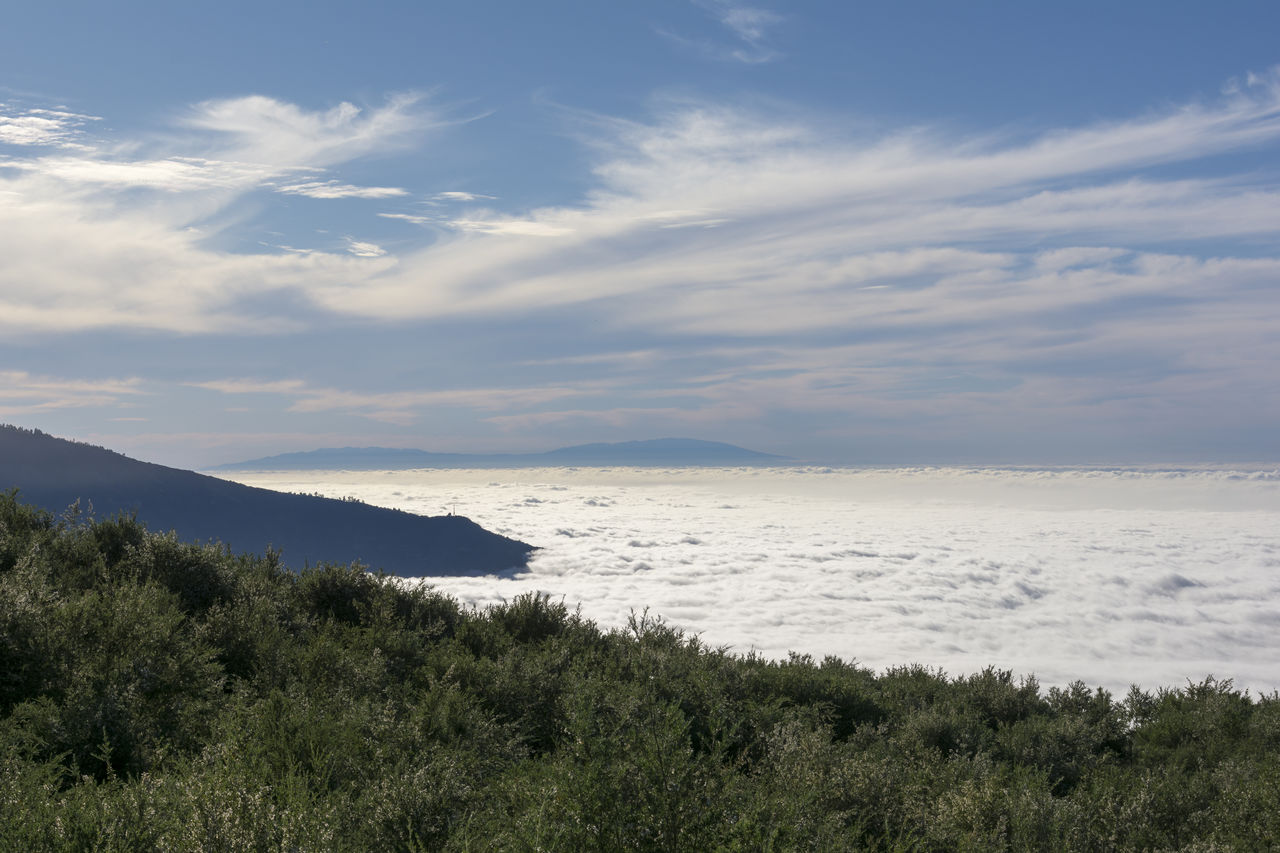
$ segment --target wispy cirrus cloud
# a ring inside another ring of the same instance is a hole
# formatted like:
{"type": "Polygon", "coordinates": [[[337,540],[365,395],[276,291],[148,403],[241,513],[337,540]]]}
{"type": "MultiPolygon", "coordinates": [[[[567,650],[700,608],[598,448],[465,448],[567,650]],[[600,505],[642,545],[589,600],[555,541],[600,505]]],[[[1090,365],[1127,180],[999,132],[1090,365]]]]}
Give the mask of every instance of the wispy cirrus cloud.
{"type": "MultiPolygon", "coordinates": [[[[28,133],[40,144],[79,148],[76,153],[5,159],[2,166],[38,177],[55,179],[66,186],[128,187],[174,191],[248,190],[292,173],[309,172],[382,149],[404,145],[406,138],[440,122],[432,113],[418,108],[419,96],[396,96],[381,108],[363,110],[347,102],[325,111],[309,111],[262,95],[203,102],[192,108],[179,124],[189,132],[161,139],[123,144],[70,145],[78,138],[80,123],[94,117],[36,118],[52,124],[48,131],[28,133]],[[177,147],[182,153],[168,152],[156,157],[141,151],[177,147]]],[[[361,194],[378,199],[405,193],[395,188],[360,188],[334,181],[304,180],[275,186],[281,191],[331,198],[361,194]]]]}
{"type": "Polygon", "coordinates": [[[252,187],[286,171],[294,171],[267,164],[193,157],[179,157],[125,159],[83,156],[43,157],[36,160],[2,160],[0,166],[27,173],[37,178],[51,179],[70,189],[109,191],[137,189],[161,190],[173,193],[195,192],[252,187]]]}
{"type": "Polygon", "coordinates": [[[88,122],[101,121],[100,117],[68,111],[64,109],[24,108],[0,102],[0,144],[79,149],[86,147],[82,141],[82,129],[88,122]]]}
{"type": "Polygon", "coordinates": [[[748,63],[767,62],[781,55],[766,44],[769,29],[783,21],[783,17],[767,9],[742,5],[731,0],[699,0],[698,4],[716,16],[720,22],[738,38],[742,45],[729,54],[735,59],[748,63]]]}
{"type": "Polygon", "coordinates": [[[189,384],[193,387],[216,391],[226,394],[275,394],[290,395],[307,393],[307,383],[302,380],[293,379],[283,380],[266,380],[239,378],[212,380],[189,384]]]}
{"type": "Polygon", "coordinates": [[[382,218],[405,221],[416,225],[443,224],[444,220],[438,217],[412,214],[379,212],[377,215],[382,218]]]}
{"type": "MultiPolygon", "coordinates": [[[[795,413],[874,420],[918,416],[924,430],[947,412],[978,429],[1015,410],[1048,425],[1087,411],[1154,424],[1223,406],[1244,406],[1272,424],[1280,262],[1271,239],[1280,227],[1280,180],[1223,155],[1273,152],[1280,141],[1280,73],[1272,70],[1215,100],[1186,104],[1115,121],[1041,132],[994,132],[972,137],[921,127],[871,136],[837,130],[830,120],[686,100],[660,102],[645,122],[593,116],[587,191],[573,205],[471,208],[480,195],[420,198],[440,204],[430,212],[378,212],[380,218],[427,226],[416,245],[361,232],[322,251],[235,253],[214,248],[199,229],[245,192],[285,185],[350,186],[316,173],[353,155],[399,144],[408,127],[428,128],[432,119],[390,102],[381,118],[347,110],[311,112],[258,100],[202,111],[204,123],[223,116],[230,130],[199,128],[198,143],[176,153],[149,148],[79,157],[60,150],[0,161],[0,325],[24,331],[116,326],[273,333],[302,324],[296,306],[376,324],[549,321],[549,327],[600,330],[601,336],[561,350],[523,353],[562,375],[612,375],[628,399],[527,403],[514,396],[490,415],[548,423],[643,408],[675,425],[718,412],[746,420],[795,413]],[[617,380],[626,360],[609,361],[612,332],[621,352],[679,352],[646,363],[646,385],[617,380]],[[269,134],[275,116],[286,126],[280,138],[257,143],[255,133],[269,134]],[[730,344],[739,347],[740,363],[716,355],[730,344]],[[291,309],[272,310],[272,293],[291,309]]],[[[297,399],[345,399],[353,411],[403,420],[417,411],[410,402],[299,394],[297,399]]],[[[547,382],[582,395],[580,383],[547,382]]]]}
{"type": "Polygon", "coordinates": [[[233,253],[210,246],[222,223],[236,221],[235,206],[248,193],[282,187],[315,197],[387,197],[403,191],[391,188],[363,188],[316,176],[317,172],[346,159],[401,146],[440,122],[416,97],[394,97],[381,107],[361,109],[347,103],[324,111],[309,111],[261,96],[203,102],[189,110],[176,131],[165,136],[88,146],[0,158],[0,251],[7,259],[0,271],[0,326],[22,333],[102,327],[161,328],[188,332],[292,326],[287,318],[261,318],[237,309],[237,304],[331,277],[336,281],[355,281],[384,268],[390,260],[372,243],[347,244],[344,251],[233,253]]]}
{"type": "Polygon", "coordinates": [[[275,191],[280,193],[304,196],[319,199],[339,199],[346,198],[379,199],[408,195],[408,190],[396,187],[364,187],[341,183],[335,180],[307,181],[276,186],[275,191]]]}
{"type": "Polygon", "coordinates": [[[361,241],[348,237],[347,239],[347,252],[358,257],[373,258],[381,257],[387,254],[386,250],[377,244],[369,241],[361,241]]]}
{"type": "Polygon", "coordinates": [[[500,217],[487,219],[469,218],[447,220],[446,224],[458,230],[493,235],[509,235],[527,237],[557,237],[573,233],[573,227],[532,219],[519,219],[500,217]]]}
{"type": "Polygon", "coordinates": [[[497,198],[497,196],[483,194],[463,191],[446,191],[435,194],[432,198],[441,201],[466,202],[480,200],[492,200],[497,198]]]}
{"type": "MultiPolygon", "coordinates": [[[[1198,158],[1280,140],[1275,76],[1240,97],[1102,126],[1050,133],[1030,140],[955,140],[918,131],[867,141],[833,139],[810,128],[722,108],[680,104],[651,124],[615,122],[595,171],[600,186],[582,206],[538,209],[522,217],[476,216],[451,220],[452,226],[477,238],[443,241],[405,257],[397,275],[350,293],[316,288],[315,296],[331,308],[378,315],[508,312],[606,299],[621,303],[643,296],[646,325],[668,322],[687,329],[759,332],[747,316],[792,318],[783,325],[793,329],[833,327],[860,320],[900,323],[924,310],[941,321],[977,306],[987,310],[1040,296],[1072,303],[1117,293],[1116,289],[1048,294],[1037,288],[1036,255],[1071,248],[1106,254],[1085,266],[1128,288],[1158,287],[1142,270],[1145,256],[1196,255],[1188,243],[1260,239],[1280,225],[1280,187],[1251,176],[1160,177],[1146,170],[1175,163],[1193,170],[1198,158]],[[411,289],[408,281],[429,267],[435,287],[411,289]],[[1106,258],[1119,251],[1136,262],[1118,266],[1106,258]],[[561,237],[553,243],[520,239],[549,234],[561,237]],[[875,301],[866,295],[868,287],[884,288],[875,301]],[[736,303],[774,311],[732,310],[736,303]]],[[[630,304],[614,318],[637,319],[630,304]]]]}
{"type": "Polygon", "coordinates": [[[118,406],[147,393],[140,378],[88,380],[34,374],[24,371],[0,370],[0,416],[15,417],[35,415],[58,409],[118,406]]]}
{"type": "Polygon", "coordinates": [[[406,390],[380,392],[358,391],[313,385],[301,380],[265,380],[233,378],[192,383],[188,385],[229,395],[278,395],[290,400],[287,411],[298,413],[342,412],[389,423],[408,424],[417,421],[424,410],[437,407],[452,407],[488,411],[515,406],[532,406],[588,393],[588,387],[552,386],[406,390]]]}
{"type": "MultiPolygon", "coordinates": [[[[1130,419],[1157,427],[1215,401],[1241,400],[1261,422],[1275,422],[1274,379],[1266,363],[1280,356],[1272,329],[1280,319],[1280,259],[1264,249],[1280,222],[1280,185],[1253,171],[1236,175],[1208,157],[1275,146],[1280,139],[1280,78],[1273,72],[1228,97],[1109,123],[1043,133],[967,140],[918,129],[868,140],[841,139],[811,126],[721,107],[680,102],[651,123],[606,122],[595,171],[599,186],[580,205],[529,211],[513,229],[474,228],[402,257],[397,272],[359,290],[315,293],[325,304],[374,316],[512,316],[531,311],[592,317],[618,329],[642,330],[666,340],[759,340],[764,346],[741,367],[693,389],[679,372],[653,369],[666,396],[684,396],[688,407],[653,399],[673,427],[706,413],[764,418],[775,412],[830,412],[890,420],[910,412],[929,425],[950,414],[980,423],[1004,409],[1049,426],[1093,412],[1099,421],[1130,419]],[[768,347],[789,349],[816,336],[825,341],[803,360],[772,359],[768,347]],[[429,271],[432,288],[413,287],[429,271]]],[[[560,412],[511,413],[511,424],[528,426],[586,419],[615,423],[619,415],[575,405],[560,412]]]]}
{"type": "Polygon", "coordinates": [[[676,43],[710,59],[755,64],[765,63],[780,58],[782,54],[768,44],[769,29],[784,21],[783,16],[764,8],[744,5],[733,0],[693,0],[694,4],[708,13],[734,37],[735,43],[729,45],[710,39],[690,38],[660,28],[659,34],[676,43]]]}
{"type": "MultiPolygon", "coordinates": [[[[351,106],[314,114],[256,97],[200,107],[196,124],[209,129],[221,117],[230,144],[215,157],[175,156],[109,160],[94,156],[4,160],[0,174],[15,239],[6,241],[10,268],[22,268],[27,247],[75,236],[79,255],[102,245],[123,246],[132,259],[164,257],[212,276],[209,287],[188,288],[193,294],[236,294],[235,280],[259,265],[261,286],[290,288],[336,312],[391,317],[513,312],[607,300],[620,304],[640,295],[658,307],[616,315],[688,330],[730,330],[750,313],[745,306],[775,307],[785,329],[829,327],[859,319],[920,315],[913,302],[929,302],[938,318],[969,304],[963,297],[1032,289],[1035,251],[1074,247],[1141,254],[1176,241],[1261,239],[1276,228],[1278,187],[1253,175],[1193,174],[1201,157],[1274,143],[1280,136],[1276,74],[1216,103],[1187,106],[1122,122],[1053,132],[1034,138],[960,140],[918,130],[871,139],[843,138],[797,122],[711,105],[676,102],[650,123],[603,121],[594,174],[598,184],[581,205],[510,212],[476,210],[454,217],[386,212],[377,216],[456,231],[458,236],[400,254],[398,269],[353,267],[339,255],[314,252],[293,267],[277,256],[232,256],[200,249],[203,235],[190,232],[191,218],[207,214],[214,190],[274,186],[323,195],[391,191],[326,180],[278,181],[279,174],[371,149],[381,129],[395,136],[414,124],[406,102],[393,102],[366,120],[351,106]],[[115,194],[128,188],[155,188],[193,197],[190,207],[159,209],[115,194]],[[916,269],[920,257],[946,249],[961,263],[916,269]],[[1146,171],[1171,163],[1194,171],[1176,180],[1146,171]],[[244,155],[279,150],[300,155],[283,162],[244,155]],[[286,127],[278,138],[255,140],[276,118],[286,127]],[[923,282],[902,279],[930,275],[928,297],[919,296],[923,282]],[[18,222],[41,220],[40,239],[18,222]],[[865,270],[877,258],[901,268],[865,270]],[[433,287],[413,284],[429,270],[433,287]],[[299,134],[322,137],[297,146],[299,134]]],[[[0,294],[30,314],[39,304],[14,280],[0,294]]],[[[55,283],[70,278],[47,272],[52,292],[76,289],[55,283]]],[[[101,323],[115,323],[121,312],[97,310],[101,323]]],[[[1137,283],[1134,266],[1111,277],[1137,283]]],[[[68,255],[49,246],[43,259],[68,255]]]]}
{"type": "Polygon", "coordinates": [[[235,153],[237,159],[268,164],[321,167],[353,159],[374,151],[405,146],[418,138],[425,129],[443,123],[439,116],[421,108],[423,95],[412,93],[393,96],[381,107],[366,110],[345,101],[327,110],[310,110],[269,97],[255,96],[206,101],[191,108],[181,123],[185,126],[211,135],[215,146],[235,153]]]}

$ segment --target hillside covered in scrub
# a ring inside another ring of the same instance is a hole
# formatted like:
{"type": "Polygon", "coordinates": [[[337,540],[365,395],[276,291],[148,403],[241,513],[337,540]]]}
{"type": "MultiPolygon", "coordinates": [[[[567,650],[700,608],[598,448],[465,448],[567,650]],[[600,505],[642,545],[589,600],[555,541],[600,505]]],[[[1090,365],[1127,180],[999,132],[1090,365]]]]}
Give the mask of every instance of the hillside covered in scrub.
{"type": "Polygon", "coordinates": [[[1252,697],[1214,680],[1118,698],[1080,683],[1042,691],[1034,680],[991,669],[957,679],[916,665],[876,673],[836,659],[773,661],[719,651],[643,614],[625,630],[605,631],[546,597],[529,596],[480,612],[433,591],[351,565],[322,564],[299,574],[286,570],[275,554],[244,556],[147,532],[137,520],[59,518],[22,504],[11,494],[0,495],[0,850],[951,850],[1264,849],[1280,832],[1280,696],[1252,697]]]}

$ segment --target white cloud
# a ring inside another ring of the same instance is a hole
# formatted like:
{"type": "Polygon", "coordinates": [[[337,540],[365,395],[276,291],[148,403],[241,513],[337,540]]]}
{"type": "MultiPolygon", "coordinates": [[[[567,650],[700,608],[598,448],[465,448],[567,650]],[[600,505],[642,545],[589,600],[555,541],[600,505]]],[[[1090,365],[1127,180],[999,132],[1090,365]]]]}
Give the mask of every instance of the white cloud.
{"type": "MultiPolygon", "coordinates": [[[[1025,246],[1028,241],[1111,251],[1208,238],[1235,239],[1263,236],[1280,226],[1280,189],[1263,183],[1240,184],[1228,178],[1166,180],[1134,177],[1126,171],[1178,161],[1192,163],[1201,156],[1280,138],[1274,83],[1241,99],[1021,142],[969,144],[911,133],[862,144],[824,138],[809,128],[777,124],[726,110],[679,108],[654,125],[621,124],[596,172],[602,184],[583,206],[540,209],[524,217],[474,216],[452,220],[453,227],[499,239],[549,233],[563,238],[555,243],[444,241],[404,260],[402,272],[373,289],[316,293],[331,308],[389,315],[505,311],[644,293],[651,305],[669,306],[671,319],[685,324],[692,300],[722,305],[724,296],[766,302],[801,321],[826,327],[859,319],[858,306],[833,306],[827,297],[840,294],[847,267],[866,255],[893,252],[906,261],[918,250],[962,246],[1025,246]],[[419,268],[437,284],[429,289],[408,286],[419,268]],[[714,228],[661,228],[684,222],[718,225],[714,228]]],[[[1009,252],[991,252],[991,271],[1010,289],[1009,252]]],[[[964,305],[960,300],[933,298],[939,316],[964,305]]]]}
{"type": "Polygon", "coordinates": [[[705,10],[721,24],[736,39],[737,44],[730,46],[711,40],[690,38],[660,29],[659,34],[680,45],[711,59],[725,61],[734,61],[749,64],[761,64],[778,58],[782,55],[767,44],[768,30],[785,20],[781,15],[763,8],[742,5],[731,0],[692,0],[696,5],[705,10]]]}
{"type": "Polygon", "coordinates": [[[28,146],[47,146],[60,148],[81,149],[86,147],[80,140],[83,134],[81,129],[87,122],[100,120],[100,117],[53,109],[19,109],[11,105],[0,103],[0,144],[28,146]]]}
{"type": "Polygon", "coordinates": [[[994,665],[1060,685],[1079,678],[1123,693],[1132,682],[1151,689],[1215,675],[1264,692],[1280,686],[1274,553],[1280,546],[1273,518],[1280,507],[1280,471],[1127,470],[837,469],[547,469],[423,472],[300,472],[236,475],[242,481],[278,489],[348,495],[425,514],[441,514],[451,506],[484,526],[542,547],[526,571],[511,578],[428,578],[435,587],[481,606],[533,590],[549,593],[607,627],[623,627],[631,608],[648,608],[714,645],[783,658],[789,651],[842,657],[875,668],[918,661],[958,674],[994,665]]]}
{"type": "Polygon", "coordinates": [[[611,364],[633,365],[639,367],[653,363],[658,354],[657,350],[636,350],[634,351],[612,352],[538,359],[527,359],[520,363],[524,365],[535,366],[600,364],[604,363],[611,364]]]}
{"type": "MultiPolygon", "coordinates": [[[[236,281],[256,265],[261,281],[300,293],[333,311],[392,319],[566,308],[584,302],[615,307],[614,321],[685,330],[759,334],[763,317],[784,331],[873,324],[943,323],[979,309],[995,324],[1000,306],[1098,303],[1117,289],[1045,292],[1028,246],[1140,255],[1172,240],[1263,238],[1280,226],[1280,189],[1257,179],[1136,177],[1135,171],[1280,139],[1275,75],[1219,102],[1031,139],[965,141],[919,131],[872,140],[842,139],[798,123],[694,104],[677,105],[652,124],[613,122],[595,171],[599,186],[578,206],[535,209],[524,215],[478,211],[436,223],[459,233],[400,256],[391,275],[385,255],[362,269],[323,252],[290,269],[277,255],[231,256],[201,249],[202,242],[184,228],[228,204],[214,189],[244,191],[267,183],[321,194],[392,190],[354,187],[332,180],[278,181],[287,170],[318,167],[389,144],[432,123],[404,99],[367,114],[347,104],[319,114],[257,96],[199,105],[188,124],[207,132],[204,156],[36,158],[6,162],[0,172],[0,217],[33,224],[0,237],[10,267],[49,282],[50,293],[73,291],[83,276],[58,268],[73,259],[77,269],[132,267],[133,284],[118,291],[89,289],[97,325],[141,315],[185,329],[214,326],[244,287],[236,281]],[[174,276],[196,281],[187,291],[192,310],[150,313],[129,293],[162,288],[174,276]],[[912,271],[919,253],[948,249],[969,259],[986,253],[987,265],[912,271]],[[131,187],[162,189],[179,196],[171,202],[138,201],[116,192],[131,187]],[[869,278],[856,272],[875,256],[904,264],[869,278]],[[885,287],[889,280],[915,274],[911,287],[885,287]],[[59,259],[42,273],[33,246],[44,246],[40,260],[59,259]]],[[[1097,255],[1077,267],[1123,286],[1151,289],[1154,279],[1097,255]]],[[[0,273],[0,300],[25,315],[39,314],[40,289],[0,273]]],[[[1220,298],[1266,298],[1256,287],[1218,292],[1220,298]]],[[[378,216],[425,225],[437,220],[416,214],[384,213],[378,216]]],[[[83,321],[73,310],[62,319],[72,327],[83,321]]]]}
{"type": "Polygon", "coordinates": [[[531,219],[521,219],[499,216],[488,211],[476,211],[471,217],[450,219],[445,217],[398,213],[379,213],[378,217],[403,221],[422,226],[433,225],[461,232],[518,237],[547,237],[562,236],[573,233],[571,228],[531,219]]]}
{"type": "Polygon", "coordinates": [[[438,224],[442,224],[442,221],[436,218],[426,216],[397,213],[378,213],[377,215],[382,218],[406,221],[417,225],[438,224]]]}
{"type": "Polygon", "coordinates": [[[194,192],[251,186],[277,175],[282,169],[263,164],[184,157],[127,160],[109,159],[87,156],[46,157],[30,161],[6,161],[7,166],[70,185],[109,190],[139,188],[154,189],[172,192],[194,192]]]}
{"type": "Polygon", "coordinates": [[[496,235],[531,236],[538,237],[561,236],[573,233],[573,228],[532,220],[502,219],[450,219],[447,224],[460,230],[496,235]]]}
{"type": "Polygon", "coordinates": [[[374,243],[365,241],[358,241],[348,237],[347,240],[348,248],[348,252],[358,257],[373,258],[381,257],[387,254],[386,250],[374,243]]]}
{"type": "Polygon", "coordinates": [[[483,199],[496,199],[496,196],[475,193],[462,191],[447,191],[438,193],[433,198],[437,200],[448,201],[461,201],[465,202],[483,199]]]}
{"type": "Polygon", "coordinates": [[[347,198],[380,199],[408,195],[407,190],[394,187],[363,187],[340,183],[334,179],[326,181],[310,181],[293,184],[279,185],[274,189],[279,193],[299,195],[319,199],[336,199],[347,198]]]}
{"type": "MultiPolygon", "coordinates": [[[[788,341],[819,332],[832,340],[793,377],[725,379],[700,391],[700,406],[747,405],[799,411],[974,408],[990,417],[1011,407],[1081,416],[1101,395],[1151,409],[1143,417],[1153,424],[1210,393],[1222,401],[1242,393],[1261,414],[1271,374],[1265,360],[1280,357],[1280,344],[1268,335],[1280,311],[1272,283],[1280,273],[1280,258],[1258,253],[1259,242],[1280,228],[1280,187],[1255,174],[1196,176],[1198,158],[1280,141],[1276,76],[1240,96],[1114,123],[1018,139],[955,140],[921,131],[859,142],[726,109],[681,104],[652,125],[616,122],[595,171],[600,184],[580,206],[538,209],[521,218],[477,216],[453,224],[465,233],[402,256],[395,272],[360,287],[316,288],[314,296],[333,310],[379,317],[516,316],[528,311],[592,311],[601,323],[690,339],[710,335],[788,341]],[[1182,171],[1176,179],[1149,169],[1176,163],[1182,171]],[[1205,364],[1226,359],[1207,386],[1205,364]],[[716,228],[664,228],[683,223],[717,222],[716,228]],[[1147,364],[1146,374],[1105,366],[1147,364]],[[1163,404],[1137,400],[1167,394],[1163,404]]],[[[552,419],[546,411],[513,417],[552,419]]]]}
{"type": "MultiPolygon", "coordinates": [[[[437,120],[410,98],[395,98],[379,109],[360,110],[348,104],[316,114],[260,96],[202,103],[187,117],[185,134],[74,153],[41,154],[0,160],[0,253],[7,259],[0,271],[0,325],[17,334],[104,327],[161,328],[186,332],[290,328],[296,320],[238,311],[237,304],[275,292],[304,290],[312,281],[355,282],[394,263],[366,245],[358,256],[321,252],[235,254],[209,247],[220,222],[235,222],[234,204],[246,193],[348,158],[403,144],[410,135],[426,130],[437,120]]],[[[349,184],[295,180],[285,185],[350,192],[349,184]]]]}
{"type": "Polygon", "coordinates": [[[671,407],[617,407],[613,408],[589,409],[549,410],[492,416],[484,418],[486,422],[496,425],[509,432],[540,429],[549,425],[607,426],[617,430],[638,430],[639,425],[646,422],[659,422],[668,426],[678,424],[705,423],[723,416],[727,412],[706,407],[697,409],[679,409],[671,407]]]}
{"type": "Polygon", "coordinates": [[[782,17],[768,10],[751,7],[741,6],[726,2],[714,2],[707,4],[716,11],[721,22],[743,42],[743,47],[734,50],[731,55],[737,60],[748,63],[758,63],[773,60],[779,56],[778,52],[766,46],[765,41],[768,29],[783,21],[782,17]]]}
{"type": "Polygon", "coordinates": [[[197,332],[221,329],[276,331],[297,325],[287,316],[256,317],[236,309],[238,301],[330,278],[337,282],[365,276],[361,265],[386,266],[391,259],[346,257],[332,254],[232,254],[205,247],[202,233],[185,228],[185,209],[123,209],[109,202],[86,201],[73,194],[45,193],[45,183],[22,183],[17,203],[0,203],[0,249],[7,261],[0,268],[0,324],[11,335],[106,327],[149,328],[197,332]]]}
{"type": "Polygon", "coordinates": [[[29,374],[25,371],[0,370],[0,415],[7,417],[35,415],[57,409],[118,406],[128,400],[146,394],[138,378],[123,379],[83,380],[29,374]]]}
{"type": "MultiPolygon", "coordinates": [[[[182,124],[198,132],[185,138],[151,144],[180,145],[187,153],[156,157],[136,156],[137,145],[118,145],[114,151],[101,148],[79,154],[4,160],[4,166],[67,183],[187,191],[222,189],[246,189],[271,183],[271,179],[301,171],[308,172],[373,152],[401,146],[440,120],[417,106],[418,96],[398,96],[379,109],[363,110],[346,102],[325,112],[312,112],[266,97],[252,96],[199,103],[185,118],[182,124]]],[[[405,194],[397,188],[360,188],[338,182],[311,180],[277,186],[278,190],[329,198],[353,196],[379,198],[405,194]]]]}
{"type": "Polygon", "coordinates": [[[743,41],[754,44],[759,42],[765,37],[767,29],[783,20],[780,16],[770,11],[752,7],[738,6],[728,3],[713,3],[712,7],[718,9],[721,22],[743,41]]]}
{"type": "Polygon", "coordinates": [[[192,109],[183,122],[189,127],[213,134],[222,146],[236,153],[239,159],[266,164],[323,167],[391,147],[406,145],[420,136],[424,129],[440,123],[439,119],[417,107],[422,96],[411,94],[392,97],[381,108],[366,110],[346,102],[325,111],[312,111],[268,97],[252,96],[203,102],[192,109]]]}
{"type": "Polygon", "coordinates": [[[532,406],[587,393],[591,386],[532,386],[528,387],[407,390],[381,392],[359,391],[314,386],[300,380],[264,380],[235,378],[192,383],[192,386],[227,394],[277,394],[293,399],[286,411],[297,413],[343,412],[391,423],[407,424],[415,422],[424,410],[442,407],[454,407],[477,410],[493,410],[513,406],[532,406]]]}
{"type": "Polygon", "coordinates": [[[267,380],[245,379],[221,379],[188,384],[194,387],[217,391],[228,394],[283,394],[304,393],[308,386],[301,380],[267,380]]]}

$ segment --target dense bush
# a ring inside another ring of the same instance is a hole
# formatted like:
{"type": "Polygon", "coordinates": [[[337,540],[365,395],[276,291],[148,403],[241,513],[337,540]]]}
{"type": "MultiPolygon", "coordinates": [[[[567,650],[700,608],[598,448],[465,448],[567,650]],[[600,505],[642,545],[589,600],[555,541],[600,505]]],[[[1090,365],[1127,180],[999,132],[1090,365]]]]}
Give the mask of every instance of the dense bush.
{"type": "Polygon", "coordinates": [[[481,612],[422,587],[348,566],[322,565],[294,575],[272,554],[249,558],[151,533],[129,517],[92,521],[73,511],[58,519],[0,494],[0,850],[1112,850],[1264,849],[1280,836],[1280,696],[1252,697],[1214,679],[1152,694],[1134,688],[1123,701],[1079,683],[1042,692],[1035,681],[992,669],[958,679],[918,665],[875,673],[833,658],[774,661],[717,650],[643,613],[624,630],[605,632],[555,600],[532,594],[481,612]]]}

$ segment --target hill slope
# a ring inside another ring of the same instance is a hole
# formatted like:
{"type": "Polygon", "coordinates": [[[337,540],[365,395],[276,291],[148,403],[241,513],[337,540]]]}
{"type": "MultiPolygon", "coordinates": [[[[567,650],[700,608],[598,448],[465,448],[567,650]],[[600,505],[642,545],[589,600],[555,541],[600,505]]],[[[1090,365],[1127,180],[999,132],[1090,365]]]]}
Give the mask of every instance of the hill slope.
{"type": "Polygon", "coordinates": [[[480,574],[503,571],[524,564],[532,546],[489,532],[463,516],[428,517],[352,502],[258,489],[192,472],[134,460],[109,450],[0,424],[0,490],[19,489],[22,500],[59,513],[78,500],[100,518],[119,512],[133,512],[154,531],[175,530],[181,538],[223,542],[236,551],[261,552],[270,545],[282,551],[283,562],[295,568],[321,560],[348,562],[356,560],[401,576],[480,574]]]}
{"type": "Polygon", "coordinates": [[[539,453],[517,454],[483,454],[435,453],[422,450],[374,447],[356,448],[331,448],[283,454],[218,466],[210,470],[302,470],[306,469],[385,470],[420,468],[508,468],[574,466],[733,466],[790,464],[789,458],[750,450],[726,443],[691,439],[666,438],[656,440],[585,444],[539,453]]]}

